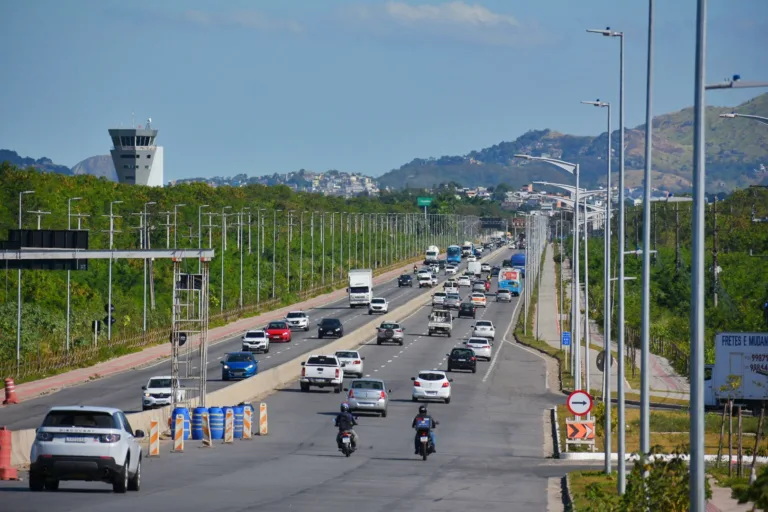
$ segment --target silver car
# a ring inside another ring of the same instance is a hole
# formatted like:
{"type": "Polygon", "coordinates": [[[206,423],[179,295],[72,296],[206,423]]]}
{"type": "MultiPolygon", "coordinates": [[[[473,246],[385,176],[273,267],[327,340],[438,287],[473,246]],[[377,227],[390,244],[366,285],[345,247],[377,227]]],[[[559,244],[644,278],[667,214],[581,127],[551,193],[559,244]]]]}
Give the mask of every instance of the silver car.
{"type": "Polygon", "coordinates": [[[348,392],[347,399],[351,411],[377,413],[386,418],[390,390],[387,390],[384,381],[380,379],[366,378],[351,381],[349,387],[343,390],[348,392]]]}
{"type": "Polygon", "coordinates": [[[391,322],[383,322],[377,330],[377,345],[380,345],[385,342],[389,342],[398,344],[402,346],[404,342],[404,327],[397,323],[391,322]]]}
{"type": "Polygon", "coordinates": [[[444,302],[444,306],[448,309],[458,309],[462,301],[461,296],[457,293],[447,293],[446,298],[444,302]]]}

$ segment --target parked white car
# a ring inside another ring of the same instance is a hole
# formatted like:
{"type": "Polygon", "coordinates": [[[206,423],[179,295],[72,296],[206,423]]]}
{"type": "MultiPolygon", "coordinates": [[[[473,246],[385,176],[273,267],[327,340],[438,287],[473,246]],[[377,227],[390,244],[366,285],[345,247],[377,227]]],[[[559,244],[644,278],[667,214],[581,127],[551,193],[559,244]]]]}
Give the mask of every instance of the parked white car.
{"type": "Polygon", "coordinates": [[[485,338],[476,337],[472,337],[464,343],[466,347],[474,350],[477,358],[483,358],[490,361],[492,356],[492,348],[490,342],[485,338]]]}
{"type": "Polygon", "coordinates": [[[337,351],[335,354],[338,359],[342,364],[344,369],[344,376],[356,376],[359,378],[363,378],[364,366],[364,362],[365,357],[361,356],[358,351],[337,351]]]}
{"type": "Polygon", "coordinates": [[[414,383],[412,391],[412,401],[427,400],[443,400],[446,404],[450,403],[451,397],[451,383],[454,379],[449,379],[444,371],[428,370],[424,370],[419,372],[418,376],[410,378],[414,383]]]}
{"type": "Polygon", "coordinates": [[[287,314],[285,320],[291,330],[296,329],[302,329],[305,331],[309,331],[309,317],[305,312],[301,311],[292,311],[287,314]]]}
{"type": "Polygon", "coordinates": [[[83,481],[98,481],[111,484],[114,492],[139,491],[141,474],[142,448],[138,441],[145,437],[145,433],[139,429],[134,432],[123,411],[111,408],[76,405],[51,408],[37,431],[30,455],[29,487],[31,491],[58,491],[60,481],[76,480],[83,481]]]}
{"type": "Polygon", "coordinates": [[[269,338],[264,330],[252,330],[246,332],[242,337],[242,351],[255,352],[260,351],[264,353],[269,353],[269,338]]]}
{"type": "MultiPolygon", "coordinates": [[[[142,386],[142,410],[147,410],[156,407],[168,406],[172,404],[172,376],[154,376],[149,379],[147,385],[142,386]]],[[[184,401],[186,391],[181,389],[181,385],[177,382],[177,402],[184,401]]]]}
{"type": "Polygon", "coordinates": [[[371,315],[375,313],[388,313],[388,301],[384,298],[379,297],[377,298],[373,298],[369,306],[368,314],[371,315]]]}
{"type": "Polygon", "coordinates": [[[495,340],[495,328],[492,322],[488,320],[478,320],[473,327],[473,332],[472,337],[477,337],[495,340]]]}

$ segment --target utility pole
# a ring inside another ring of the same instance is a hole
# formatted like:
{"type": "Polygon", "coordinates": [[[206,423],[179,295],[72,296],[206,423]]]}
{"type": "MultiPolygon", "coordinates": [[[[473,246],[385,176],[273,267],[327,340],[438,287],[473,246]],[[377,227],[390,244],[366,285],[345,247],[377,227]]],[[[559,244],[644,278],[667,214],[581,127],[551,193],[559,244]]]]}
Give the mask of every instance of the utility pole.
{"type": "Polygon", "coordinates": [[[718,276],[719,272],[718,263],[718,239],[717,216],[717,197],[715,197],[713,205],[713,266],[712,270],[713,274],[713,304],[716,309],[718,306],[718,276]]]}
{"type": "MultiPolygon", "coordinates": [[[[67,296],[66,329],[66,353],[69,354],[70,347],[71,333],[70,324],[71,326],[71,270],[67,270],[67,296]]],[[[82,199],[82,197],[74,197],[68,199],[67,203],[68,209],[68,216],[67,229],[71,231],[71,219],[72,221],[71,205],[72,201],[77,201],[82,199]]],[[[78,231],[80,228],[80,218],[82,214],[78,214],[78,231]]]]}
{"type": "MultiPolygon", "coordinates": [[[[108,291],[107,318],[108,340],[111,340],[112,327],[112,264],[113,258],[110,256],[109,262],[108,291]]],[[[110,214],[104,216],[109,217],[110,224],[110,228],[107,232],[109,233],[109,251],[113,250],[114,233],[118,233],[121,231],[115,231],[114,226],[114,222],[115,218],[122,218],[113,214],[113,205],[123,203],[123,201],[110,201],[110,214]]]]}
{"type": "Polygon", "coordinates": [[[166,227],[166,249],[170,249],[170,228],[175,225],[171,221],[171,216],[175,213],[171,211],[165,212],[158,212],[162,215],[166,215],[166,222],[159,225],[166,227]]]}
{"type": "Polygon", "coordinates": [[[676,275],[679,275],[681,267],[680,240],[680,235],[679,230],[680,228],[678,203],[675,203],[675,269],[676,275]]]}

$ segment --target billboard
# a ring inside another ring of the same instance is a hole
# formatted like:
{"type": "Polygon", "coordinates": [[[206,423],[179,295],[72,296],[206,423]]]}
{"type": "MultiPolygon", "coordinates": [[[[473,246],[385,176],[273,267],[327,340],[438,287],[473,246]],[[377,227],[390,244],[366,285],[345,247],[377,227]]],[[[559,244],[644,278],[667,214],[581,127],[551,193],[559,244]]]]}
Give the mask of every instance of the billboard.
{"type": "Polygon", "coordinates": [[[485,217],[480,219],[481,227],[483,229],[501,229],[505,227],[505,223],[499,218],[485,217]]]}

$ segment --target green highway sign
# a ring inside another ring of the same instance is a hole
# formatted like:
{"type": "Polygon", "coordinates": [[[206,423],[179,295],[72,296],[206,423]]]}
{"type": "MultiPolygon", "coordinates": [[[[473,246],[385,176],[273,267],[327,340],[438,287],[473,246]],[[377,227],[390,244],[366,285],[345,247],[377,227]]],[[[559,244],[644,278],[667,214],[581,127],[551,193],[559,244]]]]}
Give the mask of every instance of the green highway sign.
{"type": "Polygon", "coordinates": [[[427,207],[431,205],[433,199],[430,197],[418,197],[417,200],[417,205],[420,207],[427,207]]]}

